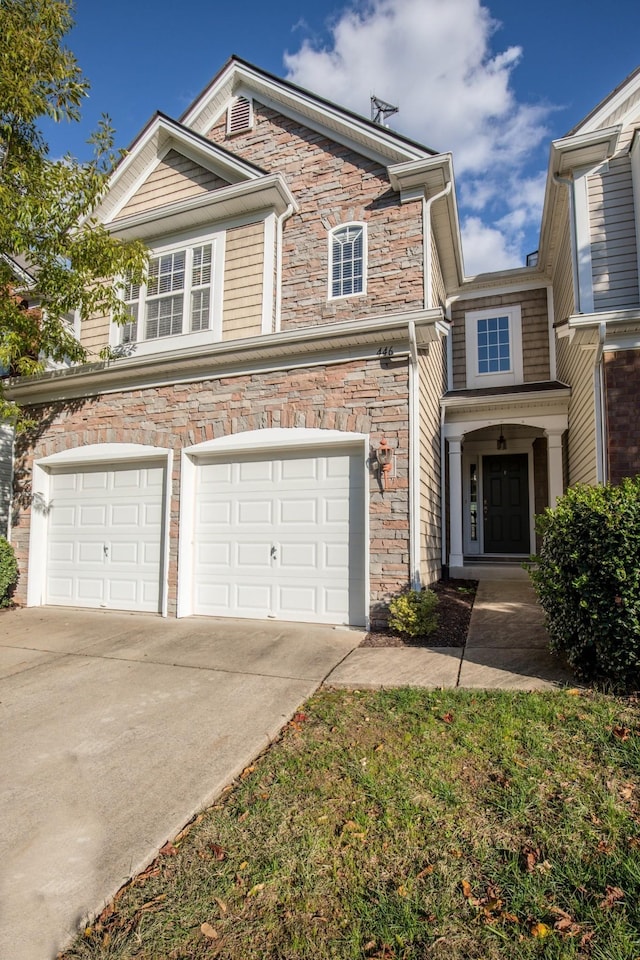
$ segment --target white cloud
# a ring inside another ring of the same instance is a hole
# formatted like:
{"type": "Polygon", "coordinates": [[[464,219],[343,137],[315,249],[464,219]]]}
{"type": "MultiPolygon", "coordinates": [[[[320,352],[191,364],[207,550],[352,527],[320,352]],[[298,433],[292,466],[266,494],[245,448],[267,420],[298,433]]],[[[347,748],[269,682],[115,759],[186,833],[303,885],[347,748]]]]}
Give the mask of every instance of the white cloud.
{"type": "Polygon", "coordinates": [[[518,233],[511,237],[505,230],[484,223],[480,218],[471,216],[462,223],[462,238],[464,254],[465,272],[467,276],[473,276],[480,273],[522,265],[518,233]]]}
{"type": "MultiPolygon", "coordinates": [[[[321,48],[306,40],[298,51],[285,56],[288,79],[367,116],[372,93],[400,107],[400,114],[392,119],[393,128],[437,150],[453,153],[463,213],[474,214],[465,221],[474,227],[464,232],[476,250],[481,246],[478,225],[491,218],[484,241],[502,259],[495,262],[494,269],[522,262],[522,251],[514,262],[519,231],[499,219],[519,208],[529,223],[534,211],[540,206],[523,196],[532,191],[531,178],[524,173],[533,151],[547,138],[546,120],[552,107],[518,102],[510,79],[523,53],[516,45],[495,53],[492,48],[498,24],[478,0],[364,0],[342,11],[330,27],[330,44],[321,48]],[[505,193],[505,182],[518,201],[515,205],[505,193]],[[502,246],[497,242],[500,232],[506,233],[502,246]]],[[[477,253],[465,250],[465,260],[474,263],[477,253]]]]}

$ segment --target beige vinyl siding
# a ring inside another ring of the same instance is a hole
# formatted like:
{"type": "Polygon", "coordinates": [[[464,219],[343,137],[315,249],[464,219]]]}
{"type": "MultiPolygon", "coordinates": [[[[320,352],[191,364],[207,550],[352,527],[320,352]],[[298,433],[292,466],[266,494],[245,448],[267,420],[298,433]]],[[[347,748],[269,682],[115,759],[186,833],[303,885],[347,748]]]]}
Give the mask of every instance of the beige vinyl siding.
{"type": "Polygon", "coordinates": [[[431,242],[432,250],[431,262],[432,266],[431,273],[432,295],[432,303],[427,306],[431,307],[444,307],[446,303],[446,291],[441,266],[440,260],[435,239],[432,234],[431,242]]]}
{"type": "Polygon", "coordinates": [[[571,386],[568,420],[568,446],[567,457],[568,469],[567,484],[586,483],[594,485],[597,481],[595,396],[594,385],[594,367],[595,349],[582,349],[578,343],[570,341],[570,337],[564,337],[558,340],[557,351],[558,378],[571,386]]]}
{"type": "Polygon", "coordinates": [[[223,340],[260,335],[262,331],[264,245],[264,222],[260,222],[229,229],[226,236],[224,282],[223,323],[223,340]]]}
{"type": "Polygon", "coordinates": [[[536,382],[548,380],[550,375],[547,294],[546,288],[515,292],[507,294],[457,301],[452,309],[453,328],[453,389],[463,389],[467,386],[466,379],[465,314],[472,311],[494,309],[498,310],[520,304],[522,320],[523,382],[536,382]]]}
{"type": "Polygon", "coordinates": [[[0,424],[0,535],[6,538],[9,532],[9,519],[12,497],[13,469],[13,451],[14,431],[12,427],[6,424],[0,424]]]}
{"type": "Polygon", "coordinates": [[[441,512],[442,508],[440,438],[440,397],[446,391],[445,340],[429,343],[428,352],[420,354],[418,362],[420,397],[420,473],[421,477],[420,496],[420,547],[421,581],[427,585],[436,581],[441,575],[442,558],[441,551],[441,512]]]}
{"type": "Polygon", "coordinates": [[[635,218],[630,157],[626,154],[612,159],[607,168],[590,176],[588,182],[592,268],[595,310],[620,309],[634,307],[640,303],[638,276],[635,218]]]}
{"type": "Polygon", "coordinates": [[[184,199],[203,194],[227,185],[226,181],[175,150],[170,150],[153,172],[119,213],[116,220],[184,199]]]}
{"type": "Polygon", "coordinates": [[[82,322],[80,336],[80,343],[85,350],[89,360],[95,359],[104,348],[109,345],[110,331],[110,318],[103,316],[94,316],[82,322]]]}
{"type": "Polygon", "coordinates": [[[575,312],[574,283],[569,219],[565,209],[564,221],[558,247],[559,253],[553,277],[553,299],[556,324],[564,321],[575,312]]]}

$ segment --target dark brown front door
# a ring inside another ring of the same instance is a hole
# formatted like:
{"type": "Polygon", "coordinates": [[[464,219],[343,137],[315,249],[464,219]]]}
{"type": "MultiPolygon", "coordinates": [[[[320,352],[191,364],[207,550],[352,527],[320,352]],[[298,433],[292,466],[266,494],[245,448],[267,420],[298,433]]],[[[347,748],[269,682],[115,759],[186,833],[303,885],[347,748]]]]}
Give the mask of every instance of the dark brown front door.
{"type": "Polygon", "coordinates": [[[483,502],[484,524],[484,552],[493,554],[528,553],[530,549],[529,526],[528,461],[527,454],[483,456],[483,502]]]}

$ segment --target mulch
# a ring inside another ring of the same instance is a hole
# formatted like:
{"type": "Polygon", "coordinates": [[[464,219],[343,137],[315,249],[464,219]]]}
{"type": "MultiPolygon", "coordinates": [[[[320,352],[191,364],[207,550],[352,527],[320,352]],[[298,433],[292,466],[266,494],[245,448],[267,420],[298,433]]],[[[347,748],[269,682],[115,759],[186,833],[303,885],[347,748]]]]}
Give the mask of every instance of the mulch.
{"type": "Polygon", "coordinates": [[[414,638],[388,631],[367,633],[360,646],[377,647],[463,647],[466,642],[471,614],[477,587],[477,580],[458,580],[442,579],[430,587],[437,595],[439,600],[437,609],[439,621],[437,630],[428,636],[414,638]]]}

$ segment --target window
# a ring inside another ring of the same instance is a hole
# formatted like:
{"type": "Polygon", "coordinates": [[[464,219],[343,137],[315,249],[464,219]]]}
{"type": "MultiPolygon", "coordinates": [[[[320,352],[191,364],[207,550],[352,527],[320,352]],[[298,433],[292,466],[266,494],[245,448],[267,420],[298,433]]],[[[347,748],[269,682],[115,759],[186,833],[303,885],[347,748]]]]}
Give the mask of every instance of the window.
{"type": "Polygon", "coordinates": [[[509,316],[498,316],[478,320],[477,328],[478,346],[478,374],[505,372],[511,371],[511,361],[509,323],[509,316]]]}
{"type": "Polygon", "coordinates": [[[518,305],[499,309],[472,311],[465,314],[465,324],[467,388],[476,388],[509,385],[523,382],[523,367],[521,337],[521,310],[518,305]]]}
{"type": "Polygon", "coordinates": [[[147,283],[140,285],[125,282],[123,295],[131,320],[121,328],[120,342],[124,344],[204,331],[212,328],[214,242],[209,242],[197,246],[171,250],[150,258],[147,283]]]}
{"type": "Polygon", "coordinates": [[[331,298],[345,297],[365,292],[365,229],[363,224],[352,224],[338,228],[331,232],[329,240],[330,246],[330,272],[329,285],[331,298]]]}

